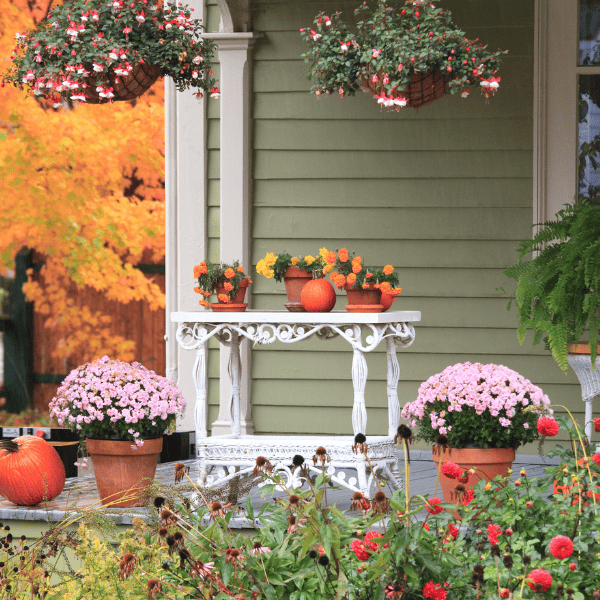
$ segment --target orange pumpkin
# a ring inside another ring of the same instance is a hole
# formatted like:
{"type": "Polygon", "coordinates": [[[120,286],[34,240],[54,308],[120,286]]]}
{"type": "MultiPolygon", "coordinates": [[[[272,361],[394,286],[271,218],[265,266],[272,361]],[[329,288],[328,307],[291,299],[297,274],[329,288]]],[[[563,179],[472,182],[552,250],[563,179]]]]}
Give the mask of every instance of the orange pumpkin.
{"type": "Polygon", "coordinates": [[[0,494],[15,504],[20,505],[32,506],[38,504],[44,499],[52,500],[62,492],[65,482],[65,468],[56,450],[46,441],[36,436],[27,435],[0,442],[0,494]]]}
{"type": "Polygon", "coordinates": [[[301,302],[307,312],[328,312],[332,310],[335,305],[336,299],[335,291],[332,285],[324,279],[313,279],[305,284],[301,293],[301,302]]]}

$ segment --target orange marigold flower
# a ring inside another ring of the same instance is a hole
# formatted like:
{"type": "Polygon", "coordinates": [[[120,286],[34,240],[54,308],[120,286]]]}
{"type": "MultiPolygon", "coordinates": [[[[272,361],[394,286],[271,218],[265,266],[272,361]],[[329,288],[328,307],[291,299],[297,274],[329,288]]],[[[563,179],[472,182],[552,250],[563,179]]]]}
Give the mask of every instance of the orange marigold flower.
{"type": "Polygon", "coordinates": [[[334,283],[338,289],[340,289],[344,286],[346,282],[346,278],[342,275],[338,275],[334,280],[334,283]]]}
{"type": "Polygon", "coordinates": [[[349,259],[349,255],[347,249],[343,248],[338,252],[338,257],[341,262],[347,262],[349,259]]]}
{"type": "Polygon", "coordinates": [[[352,260],[352,264],[355,265],[353,264],[361,263],[362,262],[362,258],[360,256],[355,256],[352,260]]]}
{"type": "Polygon", "coordinates": [[[293,267],[294,266],[298,263],[298,257],[294,257],[291,259],[291,263],[293,267]]]}
{"type": "Polygon", "coordinates": [[[371,284],[365,283],[363,283],[362,286],[363,289],[369,289],[370,285],[371,284]]]}
{"type": "Polygon", "coordinates": [[[246,280],[248,284],[249,285],[253,283],[251,279],[248,277],[247,276],[246,280]]]}
{"type": "Polygon", "coordinates": [[[233,285],[229,282],[225,282],[224,284],[224,288],[226,291],[230,291],[233,290],[233,285]]]}
{"type": "Polygon", "coordinates": [[[391,290],[391,286],[389,282],[381,282],[383,283],[379,284],[379,289],[383,292],[388,292],[391,290]]]}
{"type": "Polygon", "coordinates": [[[228,268],[225,272],[224,275],[229,279],[233,279],[235,276],[235,272],[232,268],[228,268]]]}
{"type": "Polygon", "coordinates": [[[205,300],[200,300],[199,303],[199,305],[207,307],[208,305],[209,307],[209,302],[205,300]]]}
{"type": "Polygon", "coordinates": [[[356,281],[356,277],[355,273],[350,273],[347,277],[346,279],[347,283],[351,285],[355,283],[356,281]]]}
{"type": "Polygon", "coordinates": [[[394,295],[398,295],[401,294],[402,290],[403,289],[398,287],[396,288],[392,288],[390,292],[390,293],[394,295]]]}
{"type": "Polygon", "coordinates": [[[362,270],[362,265],[359,263],[353,263],[352,270],[353,273],[356,274],[360,273],[362,270]]]}
{"type": "Polygon", "coordinates": [[[237,270],[239,273],[243,273],[243,266],[241,265],[240,264],[237,268],[237,270]]]}
{"type": "Polygon", "coordinates": [[[227,294],[219,294],[218,296],[218,300],[222,303],[228,303],[230,300],[227,294]]]}
{"type": "Polygon", "coordinates": [[[394,267],[393,266],[388,264],[383,269],[383,271],[385,275],[389,275],[394,271],[394,267]]]}
{"type": "Polygon", "coordinates": [[[204,294],[203,295],[207,298],[211,296],[213,294],[210,292],[206,291],[202,293],[204,294]]]}
{"type": "Polygon", "coordinates": [[[366,278],[368,279],[372,277],[374,275],[370,272],[367,272],[366,274],[366,278]]]}
{"type": "Polygon", "coordinates": [[[200,268],[201,270],[201,266],[200,265],[196,265],[193,269],[193,274],[194,278],[196,278],[200,277],[201,273],[200,268]]]}
{"type": "Polygon", "coordinates": [[[325,258],[325,260],[327,264],[332,265],[335,263],[336,259],[336,255],[334,251],[329,251],[325,258]]]}
{"type": "Polygon", "coordinates": [[[204,293],[202,289],[200,287],[196,286],[195,288],[194,286],[194,292],[198,294],[202,294],[204,293]]]}

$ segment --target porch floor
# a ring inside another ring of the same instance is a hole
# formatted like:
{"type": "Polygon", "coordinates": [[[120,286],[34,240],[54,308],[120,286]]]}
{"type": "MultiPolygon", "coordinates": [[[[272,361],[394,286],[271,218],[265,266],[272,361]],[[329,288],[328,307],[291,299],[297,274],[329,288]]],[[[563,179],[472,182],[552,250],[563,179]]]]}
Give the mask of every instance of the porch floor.
{"type": "MultiPolygon", "coordinates": [[[[87,474],[81,477],[67,479],[64,490],[58,497],[46,504],[32,507],[16,506],[7,500],[0,498],[0,521],[7,520],[40,521],[51,522],[60,520],[67,513],[73,516],[80,509],[100,502],[93,474],[87,474]]],[[[429,451],[412,450],[411,455],[411,494],[433,495],[436,478],[436,470],[429,451]]],[[[539,477],[547,465],[556,464],[555,460],[535,455],[517,454],[513,469],[512,480],[518,478],[520,469],[526,468],[528,477],[539,477]]],[[[117,525],[130,525],[135,516],[143,517],[148,511],[144,508],[113,508],[110,516],[117,525]]],[[[348,510],[352,492],[346,489],[332,490],[327,491],[328,503],[337,505],[341,510],[348,510]]],[[[155,479],[164,484],[174,485],[174,463],[165,463],[158,465],[155,479]]],[[[262,498],[259,490],[255,487],[250,492],[255,515],[260,508],[269,498],[262,498]]],[[[231,526],[237,528],[251,528],[252,524],[244,517],[244,512],[240,511],[239,517],[232,521],[231,526]]],[[[182,461],[190,469],[189,474],[192,480],[196,482],[198,475],[197,460],[182,461]]],[[[240,498],[240,509],[244,509],[246,498],[240,498]]],[[[284,495],[276,492],[276,497],[284,495]]]]}

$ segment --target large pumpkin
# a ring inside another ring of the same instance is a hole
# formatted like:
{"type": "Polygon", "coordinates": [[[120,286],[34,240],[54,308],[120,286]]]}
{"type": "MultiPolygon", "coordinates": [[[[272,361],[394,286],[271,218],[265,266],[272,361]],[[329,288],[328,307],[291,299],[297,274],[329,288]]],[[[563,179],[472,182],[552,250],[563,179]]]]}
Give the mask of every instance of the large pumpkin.
{"type": "Polygon", "coordinates": [[[302,289],[301,296],[301,302],[307,312],[328,312],[332,310],[335,305],[336,299],[335,291],[331,283],[323,279],[314,279],[307,282],[302,289]]]}
{"type": "Polygon", "coordinates": [[[62,492],[65,482],[65,471],[64,466],[56,450],[44,440],[36,436],[24,435],[10,441],[6,440],[0,442],[0,494],[15,504],[20,505],[32,506],[38,504],[44,499],[52,500],[62,492]]]}

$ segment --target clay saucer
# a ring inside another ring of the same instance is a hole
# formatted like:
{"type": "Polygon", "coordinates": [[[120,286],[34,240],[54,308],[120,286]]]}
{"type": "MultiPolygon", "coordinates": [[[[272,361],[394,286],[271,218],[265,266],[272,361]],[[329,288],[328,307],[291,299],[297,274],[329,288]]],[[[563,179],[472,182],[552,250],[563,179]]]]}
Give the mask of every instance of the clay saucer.
{"type": "Polygon", "coordinates": [[[383,312],[384,308],[383,304],[371,304],[367,305],[345,305],[347,312],[352,313],[378,313],[383,312]]]}
{"type": "Polygon", "coordinates": [[[210,306],[211,310],[215,312],[244,312],[249,304],[243,303],[238,304],[232,303],[211,303],[210,306]]]}
{"type": "Polygon", "coordinates": [[[288,302],[284,304],[284,305],[289,312],[306,312],[306,310],[302,304],[301,302],[288,302]]]}

